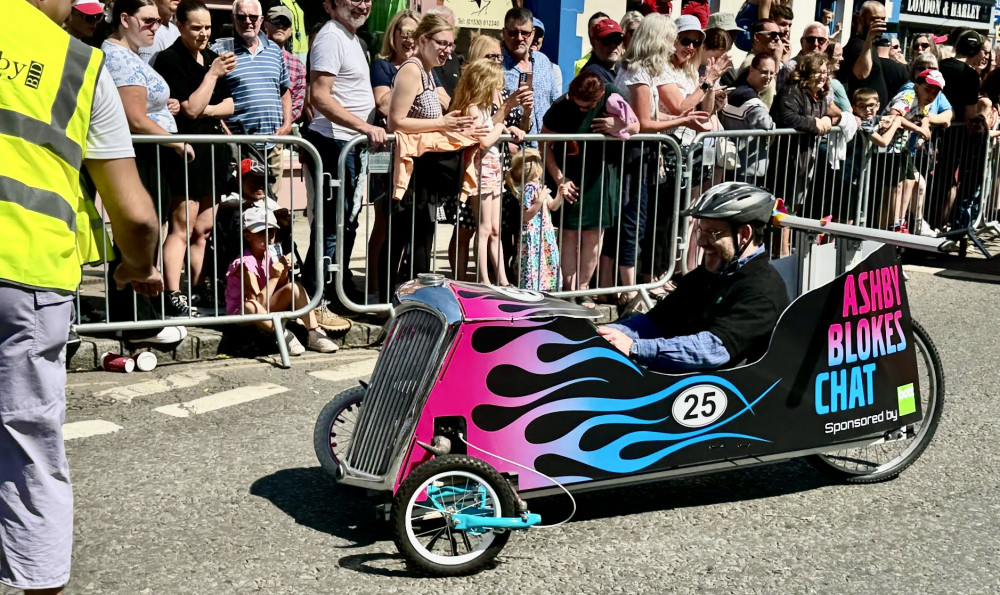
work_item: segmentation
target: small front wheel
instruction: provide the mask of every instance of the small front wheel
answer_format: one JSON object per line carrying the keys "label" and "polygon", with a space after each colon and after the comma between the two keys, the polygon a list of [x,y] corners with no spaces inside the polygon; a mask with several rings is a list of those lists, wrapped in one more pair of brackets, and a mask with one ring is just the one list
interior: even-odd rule
{"label": "small front wheel", "polygon": [[511,517],[516,515],[515,496],[508,482],[492,467],[483,461],[464,455],[443,455],[415,468],[399,487],[390,513],[396,546],[411,567],[421,573],[436,576],[459,576],[479,571],[495,558],[509,538],[510,532],[484,528],[454,530],[452,515],[458,513],[488,517]]}
{"label": "small front wheel", "polygon": [[360,413],[361,403],[366,391],[363,386],[357,386],[340,393],[324,406],[317,419],[314,430],[314,447],[317,458],[323,469],[336,479],[340,479],[340,462],[346,454],[352,442],[355,426]]}

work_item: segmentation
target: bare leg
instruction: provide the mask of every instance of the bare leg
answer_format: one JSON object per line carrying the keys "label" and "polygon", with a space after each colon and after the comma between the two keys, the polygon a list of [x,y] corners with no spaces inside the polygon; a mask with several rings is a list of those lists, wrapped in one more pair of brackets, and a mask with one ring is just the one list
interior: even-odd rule
{"label": "bare leg", "polygon": [[[374,221],[371,231],[371,235],[368,242],[368,252],[369,258],[366,269],[367,293],[378,293],[379,284],[378,273],[378,265],[380,252],[384,245],[387,237],[387,219],[384,211],[379,204],[374,210],[375,214]],[[389,197],[383,200],[391,200]]]}
{"label": "bare leg", "polygon": [[490,224],[489,247],[490,255],[489,253],[490,261],[496,271],[497,281],[497,285],[506,286],[510,284],[507,278],[503,255],[503,251],[499,236],[500,232],[501,218],[501,199],[499,195],[495,194],[491,194],[489,200]]}
{"label": "bare leg", "polygon": [[184,258],[187,248],[188,235],[192,230],[199,211],[199,202],[181,199],[172,211],[168,227],[168,232],[163,244],[163,265],[165,290],[168,292],[180,290],[180,280],[184,264]]}
{"label": "bare leg", "polygon": [[[190,260],[191,268],[189,275],[193,285],[199,284],[202,279],[206,249],[209,235],[214,225],[215,213],[210,196],[199,201],[200,210],[195,221],[191,236],[190,253]],[[224,274],[226,263],[219,263],[219,270]]]}
{"label": "bare leg", "polygon": [[[293,284],[289,283],[275,290],[270,300],[271,312],[279,312],[302,308],[309,303],[309,296],[303,287],[298,283]],[[318,326],[314,312],[310,311],[299,319],[308,330],[313,330]]]}
{"label": "bare leg", "polygon": [[579,248],[580,232],[573,230],[562,230],[560,251],[564,290],[573,290],[577,288],[578,266],[578,252]]}
{"label": "bare leg", "polygon": [[474,198],[470,197],[470,204],[474,217],[478,224],[477,229],[476,254],[477,260],[477,281],[487,284],[491,284],[489,273],[489,241],[492,227],[491,222],[491,211],[489,201],[489,195],[480,195]]}
{"label": "bare leg", "polygon": [[596,269],[600,254],[601,244],[603,237],[604,230],[589,230],[582,233],[581,263],[580,270],[579,289],[588,289],[592,277]]}

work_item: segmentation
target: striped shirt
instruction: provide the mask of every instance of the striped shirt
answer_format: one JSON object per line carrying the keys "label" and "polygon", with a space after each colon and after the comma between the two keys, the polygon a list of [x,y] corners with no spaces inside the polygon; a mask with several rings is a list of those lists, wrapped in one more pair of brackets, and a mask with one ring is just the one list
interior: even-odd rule
{"label": "striped shirt", "polygon": [[[258,35],[257,53],[251,53],[240,37],[235,37],[235,53],[237,60],[235,70],[226,77],[234,103],[234,114],[227,121],[233,134],[274,134],[283,122],[281,96],[290,86],[290,78],[285,65],[284,52],[279,46],[270,41],[263,35]],[[268,148],[274,145],[269,143]]]}

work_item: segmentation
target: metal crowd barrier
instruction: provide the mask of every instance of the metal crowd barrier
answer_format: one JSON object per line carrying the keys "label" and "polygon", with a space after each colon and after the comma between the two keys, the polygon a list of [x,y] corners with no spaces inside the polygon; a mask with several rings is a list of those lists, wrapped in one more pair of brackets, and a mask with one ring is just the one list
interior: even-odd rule
{"label": "metal crowd barrier", "polygon": [[[201,275],[209,287],[201,292],[192,275],[191,248],[192,218],[188,218],[185,231],[186,243],[181,290],[190,306],[194,304],[197,296],[208,296],[210,305],[197,307],[198,317],[175,318],[166,315],[167,291],[152,300],[137,295],[128,288],[123,291],[116,290],[113,274],[115,263],[114,255],[107,251],[104,263],[84,267],[84,281],[76,297],[75,330],[80,333],[103,333],[121,331],[126,338],[137,335],[136,331],[174,326],[208,326],[269,321],[273,326],[283,366],[289,366],[289,355],[284,338],[285,322],[304,316],[320,304],[322,293],[314,291],[306,305],[287,311],[271,311],[270,304],[264,304],[266,312],[247,312],[244,287],[240,287],[240,312],[226,315],[225,294],[226,273],[231,261],[229,256],[240,257],[245,247],[241,214],[247,205],[241,190],[244,177],[238,165],[243,158],[254,157],[265,165],[265,188],[271,188],[273,181],[261,143],[277,143],[289,149],[292,163],[300,156],[309,155],[320,171],[312,179],[315,193],[320,193],[324,178],[319,154],[313,145],[296,136],[205,135],[135,135],[132,140],[137,147],[183,142],[192,145],[197,159],[207,156],[212,160],[210,194],[204,206],[213,212],[213,230],[208,238]],[[166,159],[157,150],[155,180],[145,181],[162,223],[168,222],[170,208],[175,198],[188,196],[191,183],[188,164],[184,162],[179,171],[169,171],[170,164],[181,165],[169,152]],[[286,176],[278,182],[288,187],[284,194],[290,213],[286,224],[278,231],[279,245],[292,262],[288,280],[294,284],[302,279],[305,246],[296,246],[294,207],[305,202],[297,196],[293,177]],[[98,245],[108,247],[113,241],[105,209],[100,205],[99,213],[105,222],[96,235]],[[312,231],[315,237],[323,237],[323,203],[319,200],[313,208]],[[307,246],[314,254],[315,267],[312,272],[316,279],[323,279],[323,261],[321,245]],[[218,167],[233,168],[224,187],[217,187]],[[163,236],[158,248],[157,267],[163,273]],[[171,197],[164,194],[164,177],[169,177]],[[231,159],[218,159],[227,151],[231,152]]]}
{"label": "metal crowd barrier", "polygon": [[[583,191],[575,208],[584,213],[575,221],[568,220],[566,205],[551,214],[560,251],[562,275],[576,276],[575,286],[565,280],[552,294],[565,297],[609,295],[631,292],[648,307],[652,305],[649,292],[663,285],[674,273],[679,241],[682,151],[673,137],[661,135],[633,135],[627,143],[597,134],[580,135],[550,134],[527,136],[524,146],[537,145],[543,164],[551,159],[564,173],[573,154],[589,165],[588,156],[599,164],[595,172],[588,165],[569,177]],[[350,262],[343,259],[346,248],[343,232],[336,235],[337,262],[329,269],[335,274],[338,299],[352,311],[373,313],[391,311],[389,288],[422,272],[441,273],[454,280],[459,259],[473,254],[478,240],[459,224],[463,209],[455,198],[455,191],[446,192],[431,204],[420,204],[420,193],[408,192],[401,201],[390,197],[394,177],[393,146],[369,150],[366,137],[357,136],[341,150],[336,197],[336,230],[344,230],[349,216],[356,216],[359,239],[373,240],[355,246]],[[520,267],[527,240],[522,241],[522,206],[517,196],[527,181],[522,171],[521,179],[512,181],[517,193],[504,188],[499,233],[508,280],[514,287],[520,286]],[[359,175],[358,191],[348,198],[343,181],[347,163],[353,149],[364,150],[367,169]],[[443,169],[429,173],[415,168],[410,183],[410,189],[435,184]],[[484,281],[484,269],[470,265],[465,280]],[[630,250],[629,259],[635,266],[618,266],[622,250]],[[482,186],[482,166],[475,171],[477,189]],[[382,259],[381,271],[376,271],[372,262]],[[502,173],[505,179],[509,169],[505,160]],[[590,254],[590,265],[584,263],[583,255]],[[481,212],[473,227],[483,221]],[[503,136],[501,144],[514,140]],[[489,280],[497,280],[494,270]],[[549,179],[548,188],[557,186]]]}

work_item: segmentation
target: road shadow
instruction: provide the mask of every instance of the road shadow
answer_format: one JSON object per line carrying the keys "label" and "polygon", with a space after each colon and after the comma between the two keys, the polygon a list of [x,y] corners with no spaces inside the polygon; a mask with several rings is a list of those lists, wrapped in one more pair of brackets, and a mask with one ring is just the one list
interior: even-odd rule
{"label": "road shadow", "polygon": [[344,547],[364,547],[391,538],[387,524],[376,516],[375,501],[366,497],[365,491],[336,484],[321,467],[284,469],[259,479],[250,486],[250,494],[266,499],[301,525],[349,541],[352,545]]}
{"label": "road shadow", "polygon": [[[598,519],[604,519],[648,512],[688,508],[777,497],[839,484],[827,478],[803,460],[794,460],[789,462],[683,478],[671,479],[625,487],[618,487],[574,494],[577,510],[571,522]],[[565,494],[527,500],[532,512],[542,514],[544,525],[562,521],[572,508]]]}

